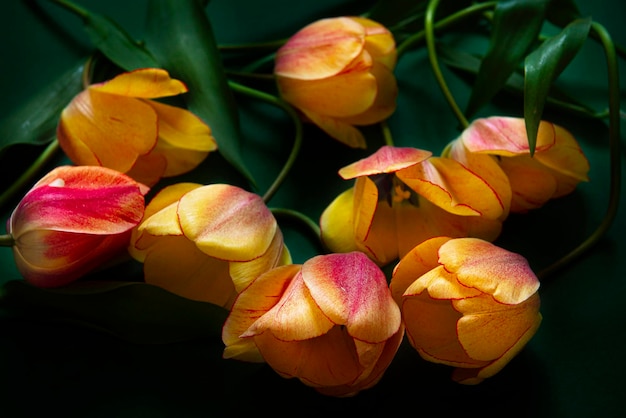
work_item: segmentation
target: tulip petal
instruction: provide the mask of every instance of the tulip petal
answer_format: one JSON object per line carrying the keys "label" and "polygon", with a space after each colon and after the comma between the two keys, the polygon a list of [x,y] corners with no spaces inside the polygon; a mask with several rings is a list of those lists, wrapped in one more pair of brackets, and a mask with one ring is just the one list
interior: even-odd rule
{"label": "tulip petal", "polygon": [[363,26],[365,30],[365,48],[372,56],[375,62],[379,62],[386,66],[389,70],[393,70],[396,64],[397,59],[396,44],[392,33],[384,26],[370,19],[355,16],[350,18]]}
{"label": "tulip petal", "polygon": [[364,136],[358,129],[351,125],[340,120],[322,115],[302,110],[308,119],[333,138],[350,147],[365,149],[366,147],[366,142]]}
{"label": "tulip petal", "polygon": [[302,267],[302,277],[314,300],[327,317],[336,324],[345,325],[348,333],[354,338],[371,343],[378,343],[388,339],[397,332],[400,326],[400,313],[398,307],[390,295],[385,276],[381,270],[364,254],[359,251],[346,254],[330,254],[311,258]]}
{"label": "tulip petal", "polygon": [[90,86],[89,89],[111,94],[129,97],[150,99],[177,95],[183,93],[187,92],[187,87],[181,81],[171,78],[168,72],[162,69],[154,68],[148,68],[146,69],[140,69],[129,72],[123,73],[108,81]]}
{"label": "tulip petal", "polygon": [[511,205],[511,211],[515,213],[524,213],[533,209],[539,208],[555,195],[557,188],[557,182],[551,171],[540,163],[535,159],[528,156],[523,155],[519,156],[505,158],[500,161],[501,168],[508,177],[510,186],[513,191]]}
{"label": "tulip petal", "polygon": [[304,80],[310,80],[331,77],[341,72],[362,52],[365,39],[365,31],[362,25],[350,18],[342,17],[341,18],[323,19],[310,24],[302,29],[293,36],[277,51],[274,72],[278,76]]}
{"label": "tulip petal", "polygon": [[237,187],[225,184],[212,184],[194,190],[184,195],[180,200],[178,207],[178,215],[180,224],[185,234],[190,240],[194,241],[200,250],[213,257],[231,261],[247,261],[258,257],[265,253],[276,235],[277,224],[275,219],[263,201],[260,196]]}
{"label": "tulip petal", "polygon": [[460,238],[443,243],[439,251],[439,262],[444,266],[446,270],[455,274],[460,283],[466,286],[472,287],[491,295],[499,302],[509,304],[520,303],[534,294],[539,289],[539,281],[523,256],[509,251],[482,240],[474,238]]}
{"label": "tulip petal", "polygon": [[353,210],[354,206],[354,188],[350,188],[336,197],[324,210],[320,218],[321,239],[324,245],[332,252],[344,253],[356,250],[354,235]]}
{"label": "tulip petal", "polygon": [[344,179],[350,179],[358,177],[384,173],[392,173],[397,171],[417,164],[429,158],[433,154],[429,151],[421,150],[416,148],[387,146],[380,147],[377,151],[367,157],[355,162],[340,169],[338,174]]}
{"label": "tulip petal", "polygon": [[57,134],[60,146],[74,163],[80,165],[101,165],[124,173],[131,168],[139,155],[145,154],[155,147],[157,140],[157,116],[155,111],[147,104],[137,99],[100,92],[92,89],[88,89],[77,95],[63,111],[58,125]]}

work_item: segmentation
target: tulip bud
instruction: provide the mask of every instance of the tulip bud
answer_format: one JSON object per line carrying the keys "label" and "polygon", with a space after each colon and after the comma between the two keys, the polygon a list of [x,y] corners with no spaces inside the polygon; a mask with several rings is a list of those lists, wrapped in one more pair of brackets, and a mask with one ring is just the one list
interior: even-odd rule
{"label": "tulip bud", "polygon": [[455,381],[466,384],[476,384],[500,371],[514,356],[518,354],[535,333],[541,323],[540,302],[538,293],[539,281],[522,256],[508,251],[480,239],[438,237],[424,242],[413,249],[395,267],[390,286],[394,298],[400,305],[409,342],[425,360],[457,367],[452,376]]}
{"label": "tulip bud", "polygon": [[65,285],[77,279],[120,254],[125,254],[132,228],[140,222],[144,212],[144,194],[148,191],[147,187],[116,171],[99,166],[62,166],[54,169],[41,179],[26,194],[14,210],[7,224],[7,230],[14,240],[13,252],[18,269],[27,282],[40,287],[52,287]]}
{"label": "tulip bud", "polygon": [[332,254],[313,257],[301,265],[289,265],[276,268],[262,275],[248,286],[238,297],[224,326],[222,337],[225,344],[224,357],[250,361],[265,361],[280,375],[286,378],[296,378],[324,394],[335,396],[351,396],[376,384],[380,379],[395,355],[404,334],[398,307],[391,297],[384,274],[377,265],[359,251],[345,254]]}
{"label": "tulip bud", "polygon": [[319,20],[306,26],[290,38],[277,52],[274,71],[278,88],[282,98],[300,110],[307,119],[317,125],[332,137],[349,146],[366,148],[365,138],[355,125],[370,125],[384,120],[395,111],[398,88],[393,72],[397,57],[394,38],[390,31],[378,23],[368,19],[356,17],[339,17]]}

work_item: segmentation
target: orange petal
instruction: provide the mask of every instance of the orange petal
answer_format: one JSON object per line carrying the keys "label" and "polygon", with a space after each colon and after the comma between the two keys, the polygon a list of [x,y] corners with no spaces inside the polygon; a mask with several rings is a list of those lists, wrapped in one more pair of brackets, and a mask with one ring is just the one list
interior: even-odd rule
{"label": "orange petal", "polygon": [[322,115],[302,110],[303,114],[313,123],[333,138],[346,145],[353,148],[366,148],[366,142],[362,133],[355,127],[340,120]]}
{"label": "orange petal", "polygon": [[499,302],[510,304],[520,303],[534,294],[539,289],[539,281],[523,256],[506,250],[488,242],[474,238],[460,238],[449,241],[441,246],[439,253],[439,262],[444,265],[446,270],[454,273],[461,284],[478,289],[483,292],[491,295]]}
{"label": "orange petal", "polygon": [[124,172],[129,170],[139,156],[148,153],[157,143],[157,115],[153,109],[141,101],[131,98],[103,93],[89,88],[75,97],[62,113],[57,131],[60,146],[72,161],[78,165],[100,165]]}
{"label": "orange petal", "polygon": [[397,61],[396,44],[393,35],[386,27],[370,19],[355,16],[350,18],[362,25],[365,29],[365,48],[372,56],[374,60],[386,66],[389,70],[393,70]]}
{"label": "orange petal", "polygon": [[384,173],[391,173],[417,164],[429,158],[433,154],[429,151],[421,150],[416,148],[388,146],[385,145],[380,147],[377,151],[367,157],[353,163],[340,169],[338,174],[344,179],[350,179],[358,177]]}
{"label": "orange petal", "polygon": [[266,252],[276,234],[277,224],[275,219],[261,198],[256,194],[248,192],[238,187],[226,184],[212,184],[193,190],[182,197],[178,206],[178,213],[179,221],[185,235],[197,245],[203,252],[216,258],[231,261],[247,261],[258,257]]}
{"label": "orange petal", "polygon": [[147,68],[123,73],[108,81],[90,86],[89,89],[111,94],[129,97],[140,98],[156,98],[172,96],[187,92],[187,88],[181,81],[171,78],[168,72],[162,69],[154,68]]}
{"label": "orange petal", "polygon": [[365,30],[360,24],[349,18],[340,17],[319,20],[305,27],[294,35],[277,51],[274,71],[277,76],[306,80],[319,79],[333,76],[344,70],[362,51],[365,40]]}
{"label": "orange petal", "polygon": [[507,175],[512,192],[511,211],[515,213],[524,213],[530,210],[538,208],[542,206],[555,195],[557,188],[557,182],[551,171],[540,163],[534,158],[524,155],[503,158],[500,163],[503,172]]}

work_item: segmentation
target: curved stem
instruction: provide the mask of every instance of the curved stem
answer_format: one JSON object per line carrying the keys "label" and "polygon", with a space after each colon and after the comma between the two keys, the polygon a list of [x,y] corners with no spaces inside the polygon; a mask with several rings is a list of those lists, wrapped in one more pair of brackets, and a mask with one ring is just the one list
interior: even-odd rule
{"label": "curved stem", "polygon": [[49,0],[52,2],[79,16],[85,19],[88,15],[88,11],[85,9],[69,1],[65,0]]}
{"label": "curved stem", "polygon": [[324,247],[320,240],[321,234],[320,226],[307,216],[302,213],[292,209],[282,208],[270,208],[271,212],[278,218],[294,220],[301,224],[305,226],[312,236],[316,239],[316,242],[322,250]]}
{"label": "curved stem", "polygon": [[538,275],[541,279],[573,261],[598,242],[601,237],[608,231],[617,214],[619,205],[621,185],[620,120],[620,99],[619,76],[616,52],[615,47],[609,34],[604,27],[593,21],[591,28],[599,37],[603,46],[607,60],[609,93],[609,142],[610,158],[610,190],[609,201],[606,213],[601,223],[591,235],[577,247],[560,259],[540,272]]}
{"label": "curved stem", "polygon": [[390,146],[394,146],[393,137],[391,131],[386,120],[380,123],[380,124],[385,144],[386,145]]}
{"label": "curved stem", "polygon": [[12,247],[15,243],[13,236],[10,234],[3,234],[5,235],[0,235],[0,247]]}
{"label": "curved stem", "polygon": [[229,80],[229,86],[235,91],[267,102],[283,109],[292,119],[295,125],[295,136],[292,149],[287,161],[280,172],[263,197],[265,203],[269,202],[283,182],[294,163],[299,153],[301,147],[303,131],[302,124],[300,117],[293,107],[278,97],[248,87]]}
{"label": "curved stem", "polygon": [[429,59],[431,64],[432,70],[439,85],[446,99],[463,128],[465,128],[470,125],[456,102],[447,85],[441,71],[438,61],[436,50],[434,34],[434,15],[439,2],[439,0],[430,0],[427,7],[425,18],[425,35]]}
{"label": "curved stem", "polygon": [[7,203],[10,200],[23,188],[27,185],[33,182],[34,179],[42,167],[49,163],[59,149],[59,145],[57,139],[55,138],[31,165],[27,170],[23,172],[17,180],[5,191],[0,196],[0,208],[3,208]]}

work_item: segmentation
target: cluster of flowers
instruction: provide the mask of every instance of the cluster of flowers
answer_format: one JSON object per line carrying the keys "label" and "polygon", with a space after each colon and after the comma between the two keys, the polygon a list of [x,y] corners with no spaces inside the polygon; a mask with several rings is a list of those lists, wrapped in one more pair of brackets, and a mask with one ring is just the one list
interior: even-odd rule
{"label": "cluster of flowers", "polygon": [[[379,382],[405,336],[423,359],[455,367],[454,380],[472,385],[500,371],[529,341],[541,323],[538,280],[524,257],[494,245],[507,215],[536,209],[549,200],[572,192],[580,181],[587,181],[588,163],[576,141],[565,129],[545,121],[540,124],[535,154],[531,157],[523,119],[496,117],[475,120],[437,157],[427,150],[385,145],[368,157],[340,169],[339,175],[355,184],[330,203],[320,217],[321,239],[330,252],[294,265],[274,216],[260,196],[229,184],[178,183],[163,188],[145,205],[145,195],[161,178],[191,171],[217,146],[209,127],[188,111],[151,100],[186,92],[186,86],[160,69],[143,69],[120,75],[107,82],[91,85],[67,106],[58,125],[58,141],[75,166],[58,167],[43,178],[24,196],[8,221],[17,266],[27,281],[41,287],[62,286],[76,280],[122,252],[143,263],[145,281],[187,298],[216,304],[231,311],[223,327],[224,358],[267,362],[280,376],[297,378],[322,393],[334,396],[350,396]],[[393,74],[396,58],[394,38],[386,28],[368,19],[342,17],[316,21],[292,36],[276,54],[275,71],[279,95],[331,136],[351,147],[367,147],[358,126],[381,122],[394,112],[398,88]],[[395,262],[389,281],[381,268]]]}

